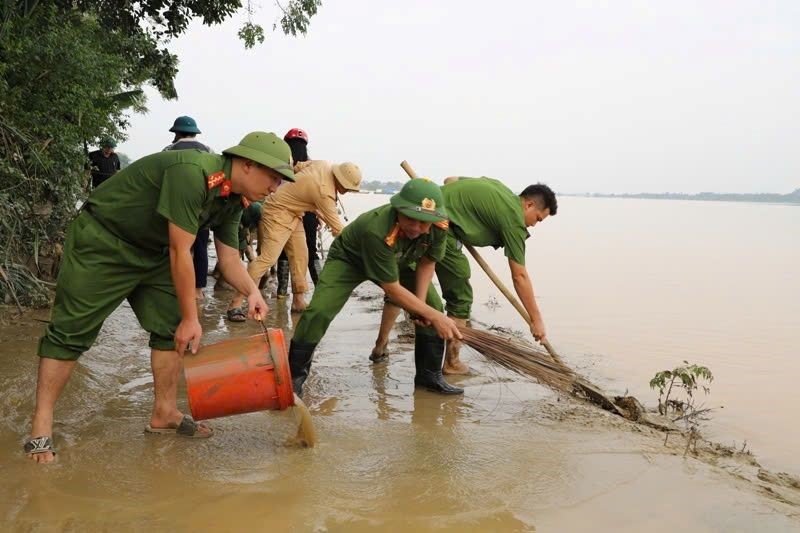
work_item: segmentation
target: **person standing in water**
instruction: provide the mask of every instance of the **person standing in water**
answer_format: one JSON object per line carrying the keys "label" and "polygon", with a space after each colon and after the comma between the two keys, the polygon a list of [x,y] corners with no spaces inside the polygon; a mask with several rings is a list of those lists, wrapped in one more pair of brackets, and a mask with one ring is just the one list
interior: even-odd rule
{"label": "person standing in water", "polygon": [[[525,266],[526,240],[529,236],[528,230],[557,212],[556,194],[545,184],[529,185],[517,196],[500,181],[489,178],[467,178],[449,177],[441,188],[450,219],[445,256],[435,267],[448,314],[459,326],[464,326],[469,318],[473,301],[473,293],[470,281],[470,265],[462,249],[462,245],[502,247],[507,258],[515,290],[531,319],[530,332],[536,340],[544,340],[546,335],[544,322],[535,298],[532,282]],[[384,359],[390,331],[400,311],[399,307],[387,301],[384,306],[380,329],[370,359],[376,362]],[[444,374],[469,374],[469,367],[460,360],[461,341],[455,339],[448,342],[443,370]]]}
{"label": "person standing in water", "polygon": [[[306,306],[303,294],[307,291],[306,270],[308,261],[305,234],[301,216],[310,209],[319,212],[321,217],[331,228],[332,234],[337,235],[342,231],[343,223],[338,217],[336,203],[337,195],[359,190],[362,178],[359,166],[349,162],[338,164],[318,160],[299,163],[295,166],[296,183],[283,185],[275,194],[266,200],[263,207],[260,232],[262,239],[259,245],[259,256],[248,265],[248,272],[256,284],[271,269],[284,247],[292,263],[293,300],[292,311],[303,311]],[[232,321],[244,321],[244,314],[241,308],[244,298],[244,294],[239,294],[230,302],[227,312],[228,319]]]}
{"label": "person standing in water", "polygon": [[[176,119],[169,131],[174,133],[173,142],[164,148],[163,151],[194,149],[209,153],[213,151],[210,148],[196,139],[196,135],[201,133],[195,119],[189,116],[181,116]],[[196,239],[192,247],[193,264],[195,272],[195,295],[198,300],[203,299],[203,290],[207,285],[208,269],[209,265],[208,258],[208,247],[210,235],[210,230],[206,228],[198,231]]]}
{"label": "person standing in water", "polygon": [[[319,219],[315,211],[307,211],[303,216],[303,223],[308,253],[308,270],[315,285],[317,284],[319,273],[321,269],[319,259],[317,247],[317,234],[319,223]],[[298,128],[291,128],[283,138],[290,146],[295,164],[309,160],[307,148],[309,137],[305,130]],[[292,260],[288,256],[285,249],[279,257],[277,265],[277,274],[278,280],[277,295],[279,299],[286,297],[288,291],[290,271],[297,271],[289,267]],[[296,288],[293,273],[292,278],[292,291],[295,292]]]}
{"label": "person standing in water", "polygon": [[[444,380],[441,370],[444,353],[444,341],[461,337],[455,323],[442,313],[442,303],[431,282],[436,262],[444,258],[446,233],[441,227],[447,223],[446,207],[440,188],[429,180],[418,179],[410,181],[385,205],[364,213],[346,227],[331,246],[310,304],[296,325],[289,352],[289,361],[295,394],[302,395],[303,385],[308,377],[315,348],[356,287],[367,280],[381,287],[388,298],[417,317],[415,345],[416,386],[443,394],[462,394],[464,389],[451,386]],[[416,264],[415,272],[403,267]]]}
{"label": "person standing in water", "polygon": [[38,345],[39,361],[35,408],[30,439],[23,445],[24,453],[40,464],[55,460],[52,430],[54,407],[80,356],[92,346],[106,318],[126,299],[143,328],[149,332],[155,400],[146,432],[175,434],[190,437],[210,437],[213,430],[178,411],[176,397],[181,360],[187,349],[196,354],[202,334],[193,292],[194,276],[190,249],[200,228],[213,227],[219,263],[224,276],[236,289],[248,295],[250,317],[264,317],[269,309],[240,261],[238,247],[238,226],[244,204],[260,200],[276,190],[283,179],[294,180],[289,145],[272,133],[252,132],[220,156],[195,150],[164,151],[139,159],[93,192],[68,230],[51,319]]}

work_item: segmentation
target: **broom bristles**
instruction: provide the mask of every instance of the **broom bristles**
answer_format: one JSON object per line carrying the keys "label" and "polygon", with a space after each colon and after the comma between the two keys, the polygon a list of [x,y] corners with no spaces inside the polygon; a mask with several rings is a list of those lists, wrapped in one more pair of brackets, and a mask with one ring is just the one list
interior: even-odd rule
{"label": "broom bristles", "polygon": [[546,352],[538,350],[533,346],[518,340],[513,340],[481,330],[477,330],[466,326],[458,326],[463,338],[463,342],[483,355],[488,359],[516,373],[526,377],[532,377],[541,383],[565,392],[572,391],[575,378],[574,372],[562,364],[553,360]]}

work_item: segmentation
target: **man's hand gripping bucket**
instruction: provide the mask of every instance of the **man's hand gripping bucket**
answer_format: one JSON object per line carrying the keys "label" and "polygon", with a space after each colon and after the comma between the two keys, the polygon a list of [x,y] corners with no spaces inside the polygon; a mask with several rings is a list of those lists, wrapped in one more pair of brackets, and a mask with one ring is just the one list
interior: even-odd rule
{"label": "man's hand gripping bucket", "polygon": [[184,357],[184,369],[190,410],[195,421],[263,410],[282,410],[294,405],[293,392],[288,362],[288,355],[283,331],[279,329],[268,329],[266,337],[260,334],[248,337],[228,340],[202,347],[196,355]]}

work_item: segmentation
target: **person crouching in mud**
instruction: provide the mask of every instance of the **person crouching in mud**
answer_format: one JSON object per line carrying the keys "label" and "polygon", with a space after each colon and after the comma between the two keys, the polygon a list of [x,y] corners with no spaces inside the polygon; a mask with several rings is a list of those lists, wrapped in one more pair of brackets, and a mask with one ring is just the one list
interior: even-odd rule
{"label": "person crouching in mud", "polygon": [[[296,326],[289,353],[289,362],[295,392],[301,396],[303,385],[308,376],[314,351],[332,321],[340,311],[355,288],[367,279],[380,286],[389,299],[416,317],[415,361],[416,367],[415,386],[446,394],[462,394],[464,389],[451,386],[444,379],[441,371],[444,353],[444,341],[461,337],[455,323],[442,313],[442,303],[431,282],[436,262],[444,256],[446,231],[439,226],[446,225],[447,216],[440,187],[428,180],[418,179],[410,181],[385,205],[364,213],[346,227],[333,242],[310,303]],[[416,272],[404,267],[416,263]]]}
{"label": "person crouching in mud", "polygon": [[276,190],[283,179],[294,181],[289,146],[273,133],[252,132],[220,156],[196,150],[168,151],[146,156],[117,173],[94,192],[68,230],[50,323],[39,344],[39,368],[31,438],[24,446],[25,454],[40,464],[55,460],[52,432],[54,407],[81,354],[92,346],[105,320],[126,298],[143,328],[149,332],[155,399],[147,432],[175,434],[190,437],[210,437],[213,431],[177,409],[176,391],[182,356],[188,347],[196,354],[202,333],[194,297],[195,275],[190,252],[198,230],[212,227],[221,271],[229,283],[248,296],[249,316],[265,316],[269,309],[238,257],[238,226],[244,204],[262,199]]}

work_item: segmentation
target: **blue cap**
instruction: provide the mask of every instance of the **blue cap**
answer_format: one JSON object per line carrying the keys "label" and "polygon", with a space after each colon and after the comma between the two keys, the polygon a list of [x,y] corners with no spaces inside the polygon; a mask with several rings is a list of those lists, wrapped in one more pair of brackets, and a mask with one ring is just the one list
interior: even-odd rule
{"label": "blue cap", "polygon": [[191,117],[187,116],[181,116],[176,118],[173,125],[169,130],[170,132],[181,133],[189,133],[198,134],[202,132],[199,130],[195,120]]}

